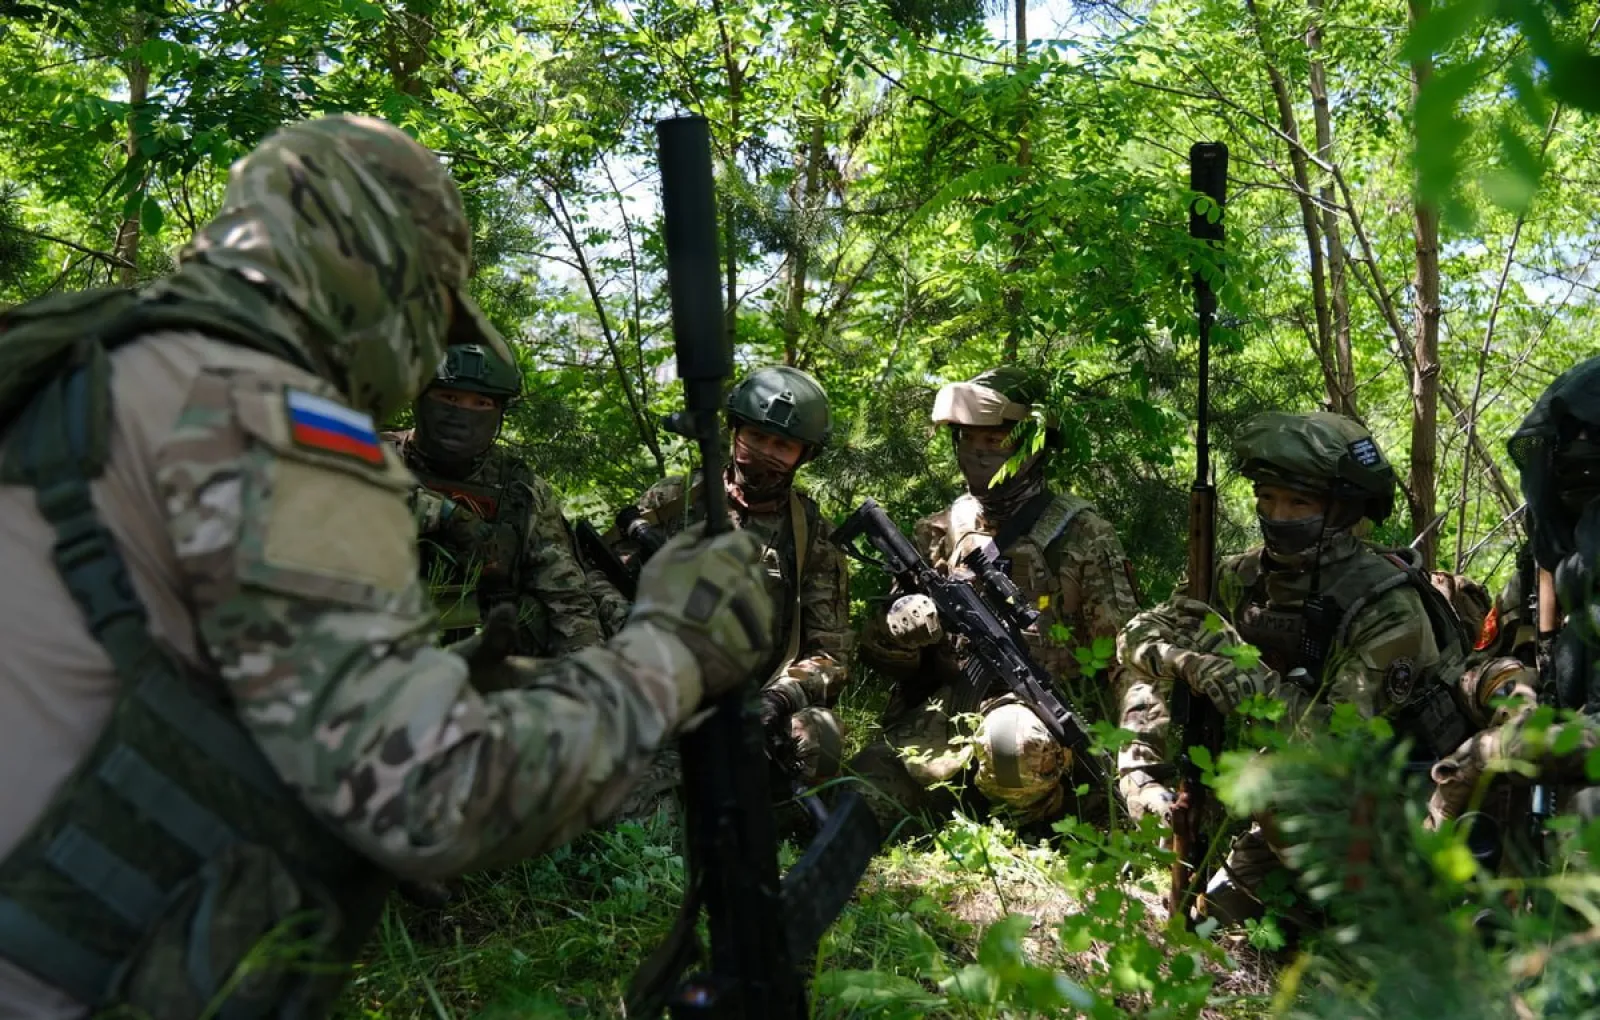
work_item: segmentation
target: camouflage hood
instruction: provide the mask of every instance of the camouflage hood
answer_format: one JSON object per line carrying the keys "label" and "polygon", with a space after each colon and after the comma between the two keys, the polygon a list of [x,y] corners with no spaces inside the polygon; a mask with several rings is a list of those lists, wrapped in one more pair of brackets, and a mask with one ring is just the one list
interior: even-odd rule
{"label": "camouflage hood", "polygon": [[511,350],[465,293],[470,267],[470,229],[457,188],[435,156],[402,132],[379,119],[341,115],[293,124],[278,130],[232,167],[222,209],[180,253],[180,269],[156,288],[228,303],[301,350],[356,406],[381,420],[405,404],[432,379],[447,342],[482,343],[513,364]]}

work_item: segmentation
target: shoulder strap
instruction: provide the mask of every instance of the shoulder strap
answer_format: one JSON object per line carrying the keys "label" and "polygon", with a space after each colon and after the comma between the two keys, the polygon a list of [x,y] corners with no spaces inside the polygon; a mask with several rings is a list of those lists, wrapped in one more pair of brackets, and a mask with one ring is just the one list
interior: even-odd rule
{"label": "shoulder strap", "polygon": [[802,596],[806,564],[809,556],[811,531],[808,511],[800,494],[791,487],[789,497],[789,508],[792,532],[795,546],[795,568],[794,591],[791,608],[791,618],[784,656],[773,675],[783,672],[797,658],[800,645],[803,616]]}
{"label": "shoulder strap", "polygon": [[1037,545],[1053,570],[1059,569],[1060,554],[1055,545],[1081,513],[1094,510],[1092,504],[1070,493],[1062,493],[1052,499],[1029,530],[1027,537]]}
{"label": "shoulder strap", "polygon": [[997,554],[1003,554],[1022,537],[1029,534],[1054,498],[1047,492],[1041,492],[1012,515],[992,539]]}
{"label": "shoulder strap", "polygon": [[[1472,642],[1454,609],[1416,564],[1395,550],[1371,549],[1377,558],[1372,569],[1357,572],[1333,587],[1328,594],[1342,611],[1333,637],[1339,644],[1345,643],[1359,613],[1381,596],[1402,586],[1409,586],[1417,592],[1442,655],[1447,657],[1471,647]],[[1387,570],[1377,567],[1380,562]]]}

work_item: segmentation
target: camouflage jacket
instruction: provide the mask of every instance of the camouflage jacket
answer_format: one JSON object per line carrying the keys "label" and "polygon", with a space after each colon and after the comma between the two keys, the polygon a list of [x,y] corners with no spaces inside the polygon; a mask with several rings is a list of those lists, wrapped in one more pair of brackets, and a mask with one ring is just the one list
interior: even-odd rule
{"label": "camouflage jacket", "polygon": [[[1106,646],[1139,609],[1132,569],[1114,528],[1084,500],[1070,494],[1055,495],[1030,529],[1000,554],[1008,561],[1007,572],[1031,605],[1041,609],[1039,620],[1024,634],[1034,659],[1064,683],[1077,708],[1095,718],[1110,718],[1116,666],[1114,659],[1105,663],[1106,673],[1085,683],[1077,649],[1091,647],[1097,638]],[[889,635],[885,620],[895,593],[866,622],[862,642],[862,658],[896,682],[887,718],[919,704],[959,676],[959,655],[949,638],[930,649],[909,649]],[[977,500],[968,493],[945,510],[916,522],[911,541],[932,567],[948,574],[963,572],[957,561],[1000,530],[987,521]]]}
{"label": "camouflage jacket", "polygon": [[[1245,639],[1262,650],[1262,665],[1251,671],[1261,679],[1255,686],[1289,704],[1285,718],[1295,725],[1318,725],[1334,705],[1351,704],[1365,717],[1389,713],[1412,698],[1419,680],[1443,668],[1444,657],[1418,591],[1403,585],[1381,592],[1340,623],[1319,684],[1310,690],[1282,681],[1283,660],[1272,632],[1276,627],[1285,646],[1299,636],[1286,630],[1287,622],[1299,617],[1310,587],[1310,573],[1266,570],[1261,548],[1224,559],[1218,567],[1212,608]],[[1217,637],[1205,631],[1200,619],[1169,602],[1134,618],[1118,638],[1125,668],[1120,724],[1136,736],[1119,751],[1120,788],[1136,815],[1159,798],[1166,786],[1175,749],[1169,747],[1171,681],[1162,661],[1189,650],[1210,655],[1219,652]],[[1368,574],[1383,572],[1380,555],[1348,534],[1332,541],[1322,555],[1320,584],[1324,593],[1336,589],[1347,574],[1363,588]]]}
{"label": "camouflage jacket", "polygon": [[[422,577],[430,586],[447,635],[476,626],[482,610],[504,598],[518,602],[524,654],[553,657],[601,642],[603,637],[591,580],[575,556],[570,532],[554,489],[503,446],[497,444],[468,477],[454,480],[434,473],[414,445],[412,431],[384,434],[422,484],[409,494],[422,543]],[[446,497],[469,509],[488,523],[509,530],[510,562],[502,565],[488,537],[463,548],[449,539],[441,518]]]}
{"label": "camouflage jacket", "polygon": [[[794,711],[810,706],[831,707],[848,680],[854,641],[850,626],[848,576],[844,555],[829,539],[833,528],[811,497],[795,491],[806,518],[807,538],[803,577],[796,579],[796,540],[788,501],[776,510],[751,511],[729,498],[729,518],[735,527],[756,532],[761,538],[769,592],[774,602],[774,660],[768,665],[769,685],[782,691]],[[668,537],[703,519],[703,503],[696,497],[701,479],[697,471],[689,485],[683,476],[670,477],[655,484],[635,504]],[[799,633],[795,658],[786,665],[782,661],[791,641],[797,594],[799,607]],[[627,562],[638,555],[638,547],[626,538],[617,544],[617,552]]]}

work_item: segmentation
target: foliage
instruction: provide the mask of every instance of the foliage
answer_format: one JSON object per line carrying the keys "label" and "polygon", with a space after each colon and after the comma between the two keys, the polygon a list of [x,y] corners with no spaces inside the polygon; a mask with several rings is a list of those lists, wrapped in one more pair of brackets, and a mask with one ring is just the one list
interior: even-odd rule
{"label": "foliage", "polygon": [[[1403,545],[1438,511],[1439,564],[1496,583],[1509,567],[1520,497],[1502,443],[1546,381],[1592,349],[1600,318],[1600,122],[1595,115],[1597,0],[1217,0],[1050,4],[1061,38],[998,39],[998,8],[961,0],[644,0],[573,5],[544,0],[29,0],[0,6],[0,301],[160,275],[191,230],[220,206],[227,167],[279,122],[338,110],[382,115],[447,159],[475,223],[476,297],[515,342],[528,384],[506,432],[566,496],[569,513],[597,520],[691,457],[658,420],[678,402],[664,288],[652,121],[678,111],[711,118],[722,212],[724,295],[741,368],[780,360],[813,372],[829,391],[837,439],[802,475],[830,515],[873,495],[906,527],[960,491],[950,442],[928,420],[936,387],[1008,359],[1042,371],[1065,439],[1048,470],[1117,525],[1149,605],[1169,593],[1183,564],[1184,508],[1195,473],[1197,350],[1191,272],[1218,283],[1209,409],[1223,551],[1254,540],[1251,492],[1230,465],[1228,435],[1261,409],[1334,407],[1362,418],[1402,473],[1413,515],[1383,523],[1374,537]],[[1149,829],[1102,834],[1070,824],[1038,846],[989,821],[956,819],[929,842],[888,853],[818,956],[819,1016],[1213,1015],[1482,1015],[1515,998],[1558,1013],[1592,992],[1594,889],[1576,874],[1511,887],[1468,867],[1461,833],[1425,834],[1384,741],[1343,719],[1343,743],[1275,737],[1283,706],[1261,703],[1246,734],[1253,752],[1199,764],[1239,813],[1269,809],[1308,836],[1299,863],[1333,934],[1290,946],[1298,903],[1286,900],[1227,951],[1157,921],[1164,852]],[[591,836],[556,854],[468,882],[465,898],[440,917],[393,908],[346,1008],[350,1016],[543,1015],[615,1011],[624,971],[667,927],[682,871],[665,817]],[[1223,251],[1203,251],[1186,234],[1186,150],[1197,139],[1225,140],[1232,154]],[[1503,893],[1565,907],[1507,917],[1488,951],[1467,921]],[[1355,911],[1314,892],[1346,888],[1350,846],[1361,832],[1374,839]],[[1433,309],[1425,219],[1443,211]],[[1260,954],[1288,963],[1273,1001]],[[1347,809],[1354,791],[1385,812],[1356,822]],[[1438,312],[1438,364],[1416,353]],[[857,601],[881,593],[881,577],[854,577]],[[1433,394],[1442,402],[1437,424],[1413,416]],[[1571,847],[1600,847],[1600,833],[1571,832]],[[874,726],[858,705],[855,737]]]}

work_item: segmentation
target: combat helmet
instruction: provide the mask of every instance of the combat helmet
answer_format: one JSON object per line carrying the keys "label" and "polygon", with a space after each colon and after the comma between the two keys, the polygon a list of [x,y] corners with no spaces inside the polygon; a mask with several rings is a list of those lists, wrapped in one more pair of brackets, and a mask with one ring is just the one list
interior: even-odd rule
{"label": "combat helmet", "polygon": [[[954,431],[962,426],[991,427],[1012,424],[1032,419],[1036,408],[1045,399],[1045,384],[1038,374],[1016,365],[1003,365],[983,372],[967,381],[946,384],[937,392],[931,417],[934,424],[950,426]],[[1047,412],[1045,419],[1047,446],[1059,445],[1056,415]]]}
{"label": "combat helmet", "polygon": [[1600,355],[1581,362],[1561,374],[1546,388],[1506,446],[1520,473],[1520,485],[1534,523],[1531,536],[1538,565],[1551,570],[1577,549],[1576,530],[1586,502],[1600,494]]}
{"label": "combat helmet", "polygon": [[498,400],[503,407],[511,404],[521,395],[522,376],[517,366],[508,362],[488,346],[473,343],[455,345],[448,348],[439,363],[431,385],[483,394]]}
{"label": "combat helmet", "polygon": [[818,382],[806,372],[789,366],[779,365],[760,368],[748,375],[730,390],[725,405],[731,427],[750,425],[807,444],[808,449],[804,459],[812,458],[831,438],[831,417],[827,395]]}
{"label": "combat helmet", "polygon": [[1234,437],[1233,452],[1236,470],[1253,481],[1289,487],[1322,495],[1337,503],[1361,508],[1361,515],[1379,524],[1392,513],[1396,483],[1395,472],[1367,429],[1351,418],[1328,412],[1301,414],[1267,412],[1250,419]]}

